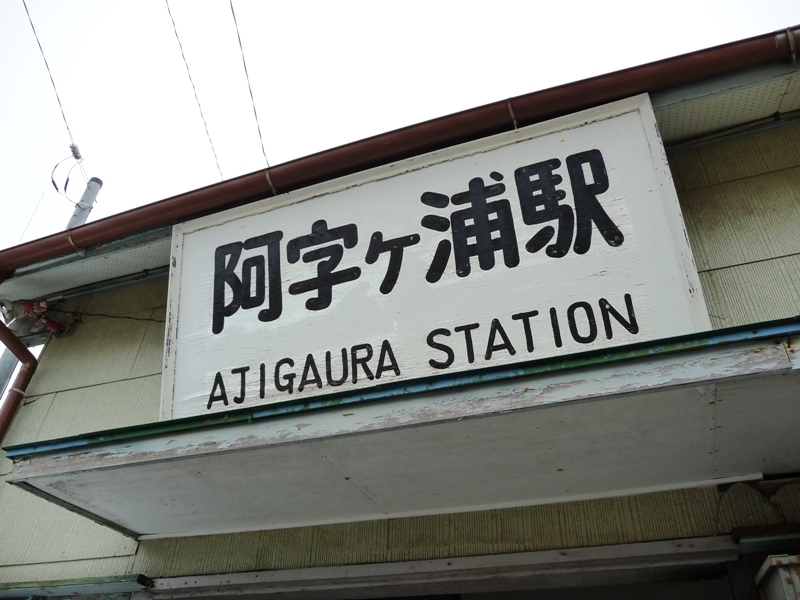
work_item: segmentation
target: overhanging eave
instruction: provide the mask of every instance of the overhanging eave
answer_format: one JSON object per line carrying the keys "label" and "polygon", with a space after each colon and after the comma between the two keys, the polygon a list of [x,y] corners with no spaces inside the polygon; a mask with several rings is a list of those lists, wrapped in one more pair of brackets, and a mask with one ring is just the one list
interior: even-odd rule
{"label": "overhanging eave", "polygon": [[800,331],[796,319],[757,327],[707,333],[650,345],[617,360],[593,360],[589,354],[567,369],[516,369],[514,377],[486,377],[471,385],[446,385],[443,378],[407,395],[334,402],[319,410],[258,412],[238,413],[226,423],[170,422],[52,442],[9,448],[7,453],[16,460],[8,481],[135,537],[163,537],[252,530],[508,507],[681,488],[758,478],[764,473],[800,472],[800,445],[796,433],[800,420],[796,402],[800,371],[791,341]]}

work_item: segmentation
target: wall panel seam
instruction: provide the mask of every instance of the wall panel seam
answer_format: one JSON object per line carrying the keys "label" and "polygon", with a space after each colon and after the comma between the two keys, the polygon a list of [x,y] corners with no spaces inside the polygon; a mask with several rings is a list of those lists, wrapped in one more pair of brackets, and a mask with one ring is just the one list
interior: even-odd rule
{"label": "wall panel seam", "polygon": [[726,180],[715,183],[709,183],[704,185],[700,185],[696,187],[686,187],[686,184],[683,184],[683,188],[680,193],[682,201],[684,195],[707,189],[734,184],[740,182],[754,179],[787,171],[791,171],[800,168],[800,164],[796,164],[788,167],[785,167],[753,173],[744,176]]}
{"label": "wall panel seam", "polygon": [[788,258],[799,257],[800,253],[792,253],[790,254],[781,255],[768,258],[760,259],[738,263],[737,264],[711,268],[707,269],[699,269],[697,273],[709,273],[731,269],[733,269],[744,266]]}
{"label": "wall panel seam", "polygon": [[52,394],[57,394],[65,392],[75,391],[79,390],[112,385],[119,383],[138,380],[163,375],[160,371],[128,378],[117,379],[109,381],[75,387],[73,388],[67,388],[59,389],[44,393],[36,394],[36,397],[40,397]]}

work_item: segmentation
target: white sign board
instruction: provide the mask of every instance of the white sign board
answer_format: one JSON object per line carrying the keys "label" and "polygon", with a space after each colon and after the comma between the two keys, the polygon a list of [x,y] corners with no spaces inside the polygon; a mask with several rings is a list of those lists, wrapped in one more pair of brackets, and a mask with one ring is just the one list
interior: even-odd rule
{"label": "white sign board", "polygon": [[710,327],[671,177],[647,95],[403,161],[175,226],[161,417],[176,418],[288,401],[301,401],[325,394],[352,394],[370,387],[523,362],[691,333]]}

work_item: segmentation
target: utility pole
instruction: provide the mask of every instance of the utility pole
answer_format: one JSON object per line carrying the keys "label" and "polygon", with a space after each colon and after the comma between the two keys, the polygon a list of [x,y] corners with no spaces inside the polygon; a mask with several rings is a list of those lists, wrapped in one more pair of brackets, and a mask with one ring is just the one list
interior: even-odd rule
{"label": "utility pole", "polygon": [[66,228],[68,230],[81,225],[85,223],[96,199],[99,192],[102,187],[103,183],[99,178],[93,177],[88,180],[85,191],[77,204],[74,212]]}

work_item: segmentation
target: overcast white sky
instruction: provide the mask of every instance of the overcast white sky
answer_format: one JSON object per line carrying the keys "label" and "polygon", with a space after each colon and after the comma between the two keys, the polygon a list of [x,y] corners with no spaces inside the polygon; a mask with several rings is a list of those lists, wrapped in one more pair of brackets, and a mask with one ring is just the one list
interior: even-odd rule
{"label": "overcast white sky", "polygon": [[[799,24],[800,0],[712,0],[544,2],[540,1],[440,2],[435,0],[394,2],[277,2],[233,0],[267,153],[272,165],[341,144],[481,104]],[[219,175],[164,0],[26,0],[55,81],[72,134],[85,159],[86,172],[105,181],[91,221],[221,180]],[[49,175],[58,161],[69,155],[69,140],[48,75],[21,0],[0,0],[0,248],[51,234],[64,228],[74,207],[54,190]],[[170,0],[170,5],[223,175],[226,179],[265,167],[228,0]],[[73,170],[67,194],[76,201],[85,187],[78,169]],[[65,161],[55,174],[61,187],[73,160]]]}

